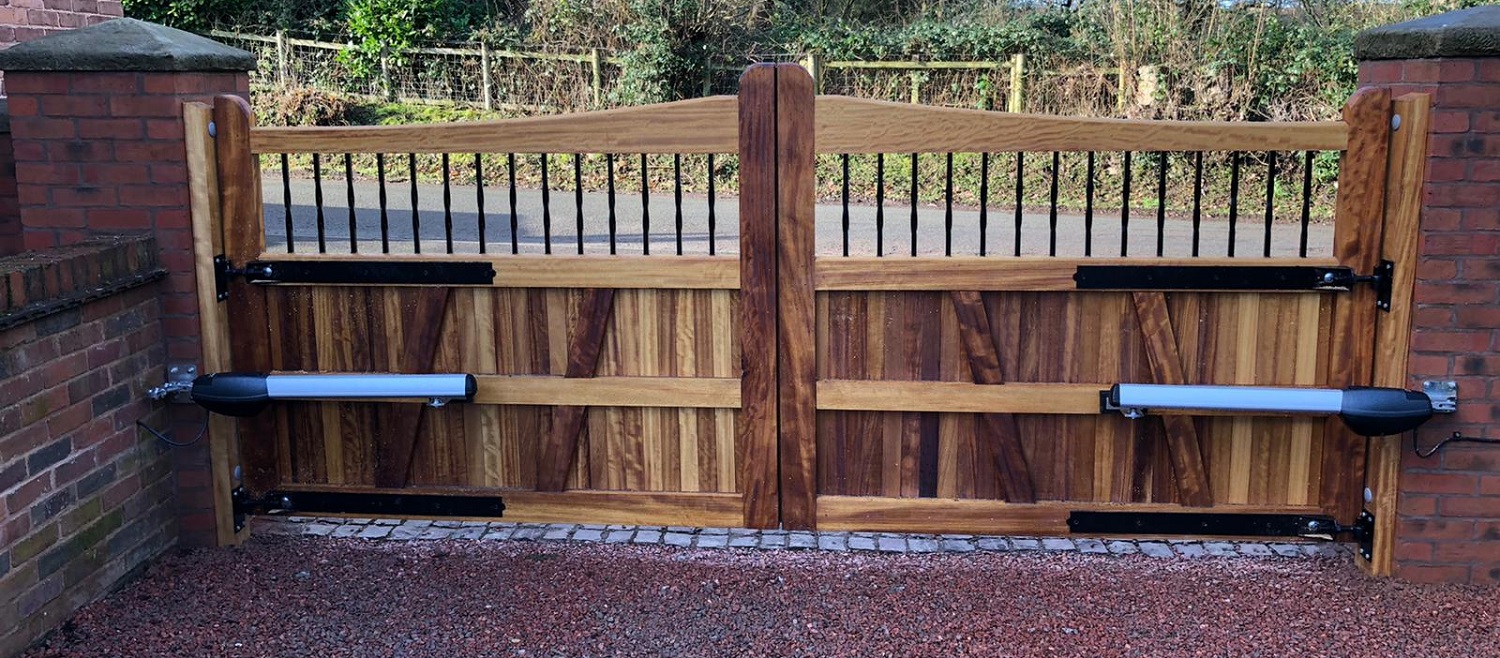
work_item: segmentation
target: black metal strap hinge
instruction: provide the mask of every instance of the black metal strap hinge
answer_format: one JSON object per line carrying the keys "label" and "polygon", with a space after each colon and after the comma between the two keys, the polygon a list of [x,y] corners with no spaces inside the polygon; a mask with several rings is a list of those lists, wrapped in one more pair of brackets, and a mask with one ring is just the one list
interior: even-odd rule
{"label": "black metal strap hinge", "polygon": [[1070,513],[1067,523],[1071,532],[1078,534],[1103,535],[1177,535],[1200,536],[1289,537],[1330,540],[1346,535],[1358,543],[1361,552],[1367,559],[1373,544],[1374,517],[1365,511],[1353,526],[1343,526],[1331,517],[1292,514],[1163,512],[1123,512],[1075,511]]}
{"label": "black metal strap hinge", "polygon": [[235,268],[225,255],[214,256],[213,263],[214,267],[216,295],[217,300],[223,301],[228,299],[230,282],[233,277],[251,277],[256,273],[250,268]]}
{"label": "black metal strap hinge", "polygon": [[1082,265],[1077,267],[1074,278],[1077,290],[1165,291],[1348,291],[1358,284],[1373,284],[1377,295],[1377,307],[1383,310],[1390,310],[1394,262],[1382,261],[1370,275],[1358,275],[1351,268],[1338,266],[1258,265]]}
{"label": "black metal strap hinge", "polygon": [[459,286],[492,285],[497,273],[491,263],[467,261],[403,261],[332,259],[323,261],[253,261],[238,269],[221,254],[214,259],[216,292],[219,300],[228,299],[230,282],[233,277],[242,277],[254,284],[399,285]]}
{"label": "black metal strap hinge", "polygon": [[349,514],[370,517],[460,517],[501,518],[506,507],[501,496],[446,495],[362,492],[270,492],[259,498],[252,497],[241,487],[234,490],[232,496],[234,522],[236,533],[244,528],[248,515],[281,514]]}

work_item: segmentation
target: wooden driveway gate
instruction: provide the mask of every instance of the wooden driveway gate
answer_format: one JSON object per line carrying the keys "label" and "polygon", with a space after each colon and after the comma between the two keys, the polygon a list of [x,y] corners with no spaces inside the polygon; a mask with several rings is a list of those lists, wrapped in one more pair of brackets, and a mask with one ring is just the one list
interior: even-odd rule
{"label": "wooden driveway gate", "polygon": [[[247,492],[391,492],[504,497],[507,520],[982,533],[1068,534],[1070,513],[1091,510],[1314,514],[1353,523],[1369,483],[1377,506],[1393,503],[1391,448],[1350,434],[1337,419],[1167,415],[1134,420],[1100,411],[1100,392],[1116,382],[1311,386],[1404,385],[1404,359],[1419,170],[1425,98],[1403,98],[1393,104],[1415,130],[1391,132],[1392,102],[1384,92],[1363,91],[1350,100],[1344,121],[1309,123],[1186,123],[1040,117],[815,96],[810,78],[795,65],[762,65],[746,72],[739,95],[568,116],[411,127],[256,128],[244,102],[222,97],[211,111],[218,137],[198,142],[200,255],[225,255],[228,299],[212,322],[228,326],[221,371],[472,372],[480,381],[474,404],[289,403],[240,424],[239,451]],[[1157,225],[1156,243],[1125,245],[1131,231],[1078,257],[1058,254],[1055,183],[1049,252],[1022,254],[1022,214],[994,220],[990,241],[1005,245],[985,255],[819,255],[815,215],[818,191],[838,188],[817,162],[873,154],[948,156],[948,253],[952,238],[952,153],[1005,155],[1044,153],[1077,155],[1103,153],[1126,153],[1125,214],[1129,218],[1129,157],[1236,152],[1276,153],[1342,152],[1331,255],[1307,255],[1305,217],[1301,253],[1271,257],[1268,219],[1265,254],[1218,256],[1194,255],[1174,259],[1155,207],[1134,220]],[[451,212],[442,253],[390,254],[384,177],[425,154],[441,154],[446,193],[450,154],[541,154],[545,186],[547,154],[610,154],[610,255],[578,239],[546,254],[520,253],[513,222],[510,246],[487,252],[481,196],[478,253],[454,253]],[[681,246],[681,162],[711,154],[738,165],[738,255],[616,255],[614,165],[641,156],[670,157],[678,173],[678,250]],[[350,234],[326,238],[320,186],[317,246],[294,239],[289,191],[285,245],[268,251],[259,166],[288,155],[354,171],[353,158],[376,157],[381,186],[381,242],[364,242],[349,210]],[[1397,261],[1394,276],[1365,284],[1385,260]],[[584,223],[581,164],[574,164],[578,190],[578,226]],[[189,123],[207,121],[209,108],[188,107]],[[1137,181],[1137,198],[1151,198],[1156,181]],[[845,191],[844,253],[848,254],[848,203]]]}

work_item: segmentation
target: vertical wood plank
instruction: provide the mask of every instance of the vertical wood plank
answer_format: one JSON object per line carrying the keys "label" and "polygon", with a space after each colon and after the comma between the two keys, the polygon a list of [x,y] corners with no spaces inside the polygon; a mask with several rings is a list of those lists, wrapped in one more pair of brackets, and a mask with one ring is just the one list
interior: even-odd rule
{"label": "vertical wood plank", "polygon": [[[1379,261],[1390,143],[1391,110],[1389,89],[1363,88],[1352,96],[1343,113],[1349,128],[1349,143],[1341,165],[1334,228],[1334,255],[1341,264],[1352,268],[1359,274],[1370,274]],[[1330,389],[1368,384],[1372,381],[1375,342],[1370,334],[1376,323],[1375,293],[1372,286],[1356,286],[1352,292],[1338,297],[1334,303],[1326,384]],[[1342,524],[1353,523],[1362,503],[1366,440],[1347,429],[1337,417],[1329,417],[1324,426],[1324,450],[1320,506]]]}
{"label": "vertical wood plank", "polygon": [[[585,289],[575,325],[569,337],[566,366],[564,376],[570,378],[586,378],[594,376],[614,302],[614,289]],[[580,435],[588,407],[579,406],[559,406],[554,409],[552,424],[541,451],[537,475],[537,489],[543,491],[562,491],[572,470]]]}
{"label": "vertical wood plank", "polygon": [[[451,292],[450,288],[414,288],[404,292],[412,297],[401,320],[400,359],[393,361],[392,367],[400,371],[422,373],[432,369]],[[380,441],[375,446],[374,482],[377,487],[401,488],[407,485],[423,417],[428,413],[427,405],[402,405],[388,404],[379,406]]]}
{"label": "vertical wood plank", "polygon": [[741,456],[738,480],[744,496],[744,524],[750,528],[775,528],[779,520],[777,445],[777,254],[777,193],[776,66],[765,64],[750,67],[740,78],[739,113],[739,176],[741,285],[738,299],[741,351],[742,405],[737,428]]}
{"label": "vertical wood plank", "polygon": [[[223,243],[225,257],[238,266],[260,256],[264,249],[264,235],[260,171],[257,157],[250,151],[249,137],[254,121],[248,101],[240,96],[222,95],[215,98],[213,115],[216,128],[215,149],[219,187],[220,215],[224,228]],[[236,370],[255,372],[270,370],[270,333],[265,290],[236,277],[230,284],[225,313],[236,320],[230,326],[230,365]],[[276,414],[259,414],[239,421],[243,485],[250,495],[261,495],[275,487],[282,477],[278,470],[278,442],[266,438],[278,436]]]}
{"label": "vertical wood plank", "polygon": [[[1132,294],[1146,349],[1146,353],[1156,384],[1186,384],[1175,334],[1164,294],[1136,292]],[[1204,467],[1196,429],[1190,416],[1174,416],[1161,416],[1165,427],[1169,456],[1182,502],[1194,506],[1212,506],[1212,494]]]}
{"label": "vertical wood plank", "polygon": [[[1036,496],[1014,414],[978,414],[976,440],[982,444],[988,459],[996,465],[999,478],[999,488],[1008,502],[1035,502]],[[960,338],[967,356],[972,378],[975,384],[1002,385],[1005,381],[990,319],[981,294],[975,291],[953,291],[950,295],[958,320]]]}
{"label": "vertical wood plank", "polygon": [[799,64],[777,64],[776,80],[777,176],[777,292],[779,360],[778,364],[781,502],[783,526],[788,529],[814,529],[816,525],[816,376],[814,266],[816,177],[814,166],[814,91],[811,77]]}

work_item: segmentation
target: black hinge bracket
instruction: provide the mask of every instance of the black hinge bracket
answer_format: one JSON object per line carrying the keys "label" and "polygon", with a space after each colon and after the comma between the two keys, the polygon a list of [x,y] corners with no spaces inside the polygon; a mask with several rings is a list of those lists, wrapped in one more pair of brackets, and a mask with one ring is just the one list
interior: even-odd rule
{"label": "black hinge bracket", "polygon": [[1391,309],[1394,273],[1394,262],[1387,260],[1382,260],[1371,275],[1355,278],[1355,283],[1369,283],[1373,285],[1376,295],[1376,305],[1380,310],[1389,312]]}
{"label": "black hinge bracket", "polygon": [[1107,535],[1176,535],[1201,536],[1290,537],[1332,539],[1344,529],[1332,517],[1286,514],[1187,513],[1169,512],[1120,512],[1072,511],[1067,521],[1070,531],[1076,534]]}
{"label": "black hinge bracket", "polygon": [[220,301],[228,300],[230,283],[233,277],[252,277],[252,271],[247,268],[235,268],[225,255],[220,254],[214,257],[213,261],[215,281],[216,299]]}
{"label": "black hinge bracket", "polygon": [[216,295],[220,301],[228,299],[230,282],[234,277],[242,277],[252,284],[264,285],[283,284],[370,285],[486,286],[493,284],[497,272],[491,263],[467,261],[404,261],[332,259],[324,261],[253,261],[237,269],[224,255],[214,257]]}
{"label": "black hinge bracket", "polygon": [[1350,268],[1341,266],[1215,265],[1078,265],[1073,278],[1077,290],[1160,291],[1272,291],[1347,292],[1359,284],[1372,284],[1376,292],[1378,308],[1389,311],[1391,303],[1394,262],[1382,260],[1370,275],[1358,275]]}
{"label": "black hinge bracket", "polygon": [[1348,528],[1357,544],[1359,554],[1367,561],[1373,559],[1373,547],[1375,531],[1375,517],[1369,510],[1362,510],[1354,524]]}
{"label": "black hinge bracket", "polygon": [[252,497],[241,488],[236,488],[232,496],[234,520],[236,532],[244,527],[245,519],[250,515],[281,514],[348,514],[373,517],[389,516],[394,517],[414,516],[423,517],[502,517],[506,507],[502,498],[497,496],[447,495],[363,492],[288,492],[272,491],[259,498]]}

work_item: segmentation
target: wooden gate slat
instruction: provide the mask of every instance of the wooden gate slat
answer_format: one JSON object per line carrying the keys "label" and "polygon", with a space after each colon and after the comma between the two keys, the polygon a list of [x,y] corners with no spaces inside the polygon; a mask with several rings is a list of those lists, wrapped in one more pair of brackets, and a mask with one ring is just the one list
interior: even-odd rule
{"label": "wooden gate slat", "polygon": [[[1164,293],[1139,292],[1132,295],[1153,377],[1157,384],[1186,384],[1185,376]],[[1169,457],[1182,503],[1192,506],[1210,506],[1213,502],[1196,429],[1191,416],[1160,416],[1165,426]]]}
{"label": "wooden gate slat", "polygon": [[[422,421],[429,408],[425,405],[381,405],[378,414],[381,429],[373,434],[380,437],[375,450],[374,480],[377,487],[401,488],[407,486]],[[393,370],[419,373],[430,371],[435,357],[445,315],[451,292],[450,288],[415,288],[410,294],[414,297],[402,319],[402,337],[400,354],[405,358],[392,364]]]}
{"label": "wooden gate slat", "polygon": [[[1034,485],[1026,461],[1015,416],[1011,414],[978,413],[977,429],[980,441],[988,452],[989,459],[996,464],[1000,490],[1008,502],[1035,502],[1036,497]],[[951,296],[959,324],[959,333],[975,384],[1002,385],[1005,380],[988,313],[981,294],[976,291],[953,291]]]}
{"label": "wooden gate slat", "polygon": [[[614,304],[615,290],[595,288],[584,290],[576,319],[569,338],[567,360],[564,376],[568,378],[588,378],[594,376],[603,346],[605,333]],[[554,409],[551,427],[543,444],[538,465],[537,490],[555,492],[564,490],[575,457],[588,406],[559,406]]]}
{"label": "wooden gate slat", "polygon": [[737,430],[740,457],[739,482],[744,495],[744,526],[752,528],[776,527],[779,517],[776,489],[777,460],[776,371],[778,355],[776,321],[776,125],[775,120],[776,70],[772,64],[751,66],[740,79],[739,111],[740,133],[740,292],[737,311],[740,317],[742,404]]}

